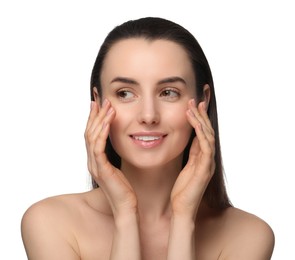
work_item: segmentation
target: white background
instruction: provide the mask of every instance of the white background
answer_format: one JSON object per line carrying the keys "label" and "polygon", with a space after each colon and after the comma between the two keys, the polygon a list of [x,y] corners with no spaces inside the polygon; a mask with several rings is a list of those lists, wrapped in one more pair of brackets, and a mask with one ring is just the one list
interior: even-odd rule
{"label": "white background", "polygon": [[276,235],[276,245],[272,260],[295,259],[294,246],[294,177],[294,115],[295,110],[294,93],[295,84],[294,75],[295,47],[294,32],[295,16],[291,1],[280,0],[276,1],[178,1],[174,4],[169,1],[36,1],[7,1],[0,2],[0,125],[0,209],[0,235],[1,259],[26,259],[20,235],[20,222],[23,213],[31,204],[46,197],[64,193],[82,192],[88,190],[90,186],[87,170],[83,134],[90,106],[89,88],[90,73],[100,45],[107,33],[115,26],[127,20],[147,16],[158,16],[170,19],[184,26],[194,34],[205,51],[213,72],[218,103],[222,149],[229,194],[235,206],[258,215],[270,224]]}

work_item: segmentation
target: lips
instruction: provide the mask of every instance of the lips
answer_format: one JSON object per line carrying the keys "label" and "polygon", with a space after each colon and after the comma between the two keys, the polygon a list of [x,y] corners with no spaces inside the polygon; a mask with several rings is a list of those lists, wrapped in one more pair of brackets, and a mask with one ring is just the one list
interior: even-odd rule
{"label": "lips", "polygon": [[167,134],[156,132],[152,132],[148,133],[144,132],[145,133],[137,133],[130,135],[130,136],[135,144],[140,147],[145,148],[153,148],[159,146],[163,141]]}

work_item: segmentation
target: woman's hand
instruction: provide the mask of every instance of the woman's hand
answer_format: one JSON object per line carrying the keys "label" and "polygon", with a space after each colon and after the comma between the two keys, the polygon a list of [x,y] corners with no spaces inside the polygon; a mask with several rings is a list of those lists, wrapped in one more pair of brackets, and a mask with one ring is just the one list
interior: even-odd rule
{"label": "woman's hand", "polygon": [[189,109],[187,112],[187,117],[189,122],[195,130],[196,136],[193,141],[190,150],[188,162],[179,175],[172,190],[171,197],[172,208],[173,214],[185,216],[195,219],[198,209],[198,208],[208,184],[215,171],[215,162],[214,158],[215,154],[215,141],[214,132],[207,114],[205,102],[200,102],[197,108],[194,100],[189,100]]}
{"label": "woman's hand", "polygon": [[171,219],[167,258],[168,260],[189,259],[196,259],[196,243],[195,236],[196,232],[195,221],[199,206],[201,202],[204,193],[210,180],[214,173],[215,169],[215,162],[214,158],[215,154],[215,144],[214,131],[212,127],[206,111],[205,102],[200,103],[197,108],[194,101],[190,99],[187,114],[188,120],[195,130],[196,136],[193,141],[190,150],[188,162],[179,175],[172,190],[171,195],[172,218]]}
{"label": "woman's hand", "polygon": [[93,178],[97,182],[107,198],[112,209],[114,217],[114,222],[115,226],[114,230],[112,248],[110,254],[110,260],[124,259],[139,260],[141,255],[137,210],[137,200],[134,192],[131,186],[121,171],[113,166],[109,161],[105,153],[106,139],[107,141],[111,123],[115,117],[115,111],[108,100],[104,100],[101,110],[96,102],[92,102],[91,109],[85,133],[85,137],[88,157],[88,168]]}
{"label": "woman's hand", "polygon": [[97,182],[107,198],[111,206],[114,216],[115,216],[127,213],[136,213],[137,201],[134,191],[131,186],[121,171],[113,166],[109,161],[105,153],[106,139],[107,141],[111,123],[115,117],[115,111],[108,100],[105,100],[100,109],[96,101],[91,103],[91,111],[89,116],[85,133],[85,137],[88,159],[88,169],[95,181]]}

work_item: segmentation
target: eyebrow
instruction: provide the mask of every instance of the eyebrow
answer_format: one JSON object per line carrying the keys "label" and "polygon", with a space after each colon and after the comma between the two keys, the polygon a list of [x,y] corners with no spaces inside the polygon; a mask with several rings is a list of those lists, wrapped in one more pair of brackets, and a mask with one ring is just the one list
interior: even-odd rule
{"label": "eyebrow", "polygon": [[[171,83],[179,82],[185,85],[187,85],[185,80],[183,78],[176,76],[172,77],[165,78],[157,82],[159,83],[156,84],[162,85],[160,84]],[[111,83],[118,82],[130,84],[135,85],[139,85],[139,83],[133,79],[132,78],[122,77],[115,77],[111,82]]]}
{"label": "eyebrow", "polygon": [[163,79],[158,82],[158,84],[173,83],[177,82],[184,83],[182,84],[187,85],[185,80],[183,78],[176,76],[174,77],[170,77]]}
{"label": "eyebrow", "polygon": [[115,77],[110,83],[118,82],[130,84],[139,85],[137,84],[139,83],[134,80],[130,78],[122,77]]}

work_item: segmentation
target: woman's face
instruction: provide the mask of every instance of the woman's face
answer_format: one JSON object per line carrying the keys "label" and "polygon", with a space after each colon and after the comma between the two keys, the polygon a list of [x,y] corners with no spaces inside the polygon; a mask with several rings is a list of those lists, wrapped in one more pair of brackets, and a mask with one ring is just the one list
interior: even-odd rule
{"label": "woman's face", "polygon": [[121,40],[113,45],[106,57],[101,75],[102,93],[102,99],[106,98],[110,101],[116,112],[115,120],[111,123],[110,136],[113,147],[122,159],[122,165],[129,164],[139,168],[150,168],[165,165],[170,162],[181,163],[183,151],[188,142],[192,129],[186,118],[186,112],[189,100],[196,97],[195,87],[196,83],[192,66],[186,52],[179,44],[166,40],[158,40],[150,41],[139,38]]}

